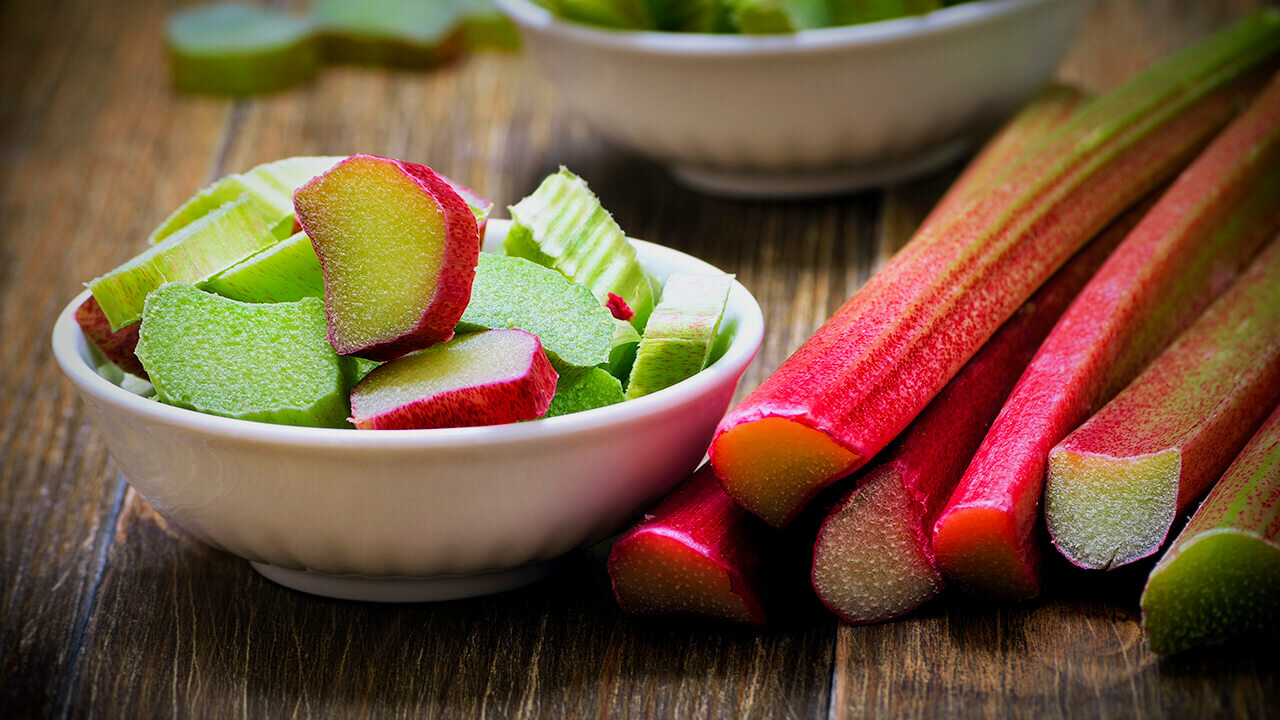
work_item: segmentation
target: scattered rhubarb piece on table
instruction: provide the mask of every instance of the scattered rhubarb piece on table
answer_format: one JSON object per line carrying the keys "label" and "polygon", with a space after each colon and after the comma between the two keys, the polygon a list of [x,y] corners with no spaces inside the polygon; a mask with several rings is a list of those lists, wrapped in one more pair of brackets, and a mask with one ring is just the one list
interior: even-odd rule
{"label": "scattered rhubarb piece on table", "polygon": [[307,19],[264,7],[229,2],[186,8],[174,13],[166,24],[165,33],[174,84],[181,91],[212,94],[245,95],[279,90],[305,82],[313,76],[319,64],[319,49],[310,23]]}
{"label": "scattered rhubarb piece on table", "polygon": [[1055,547],[1074,564],[1091,569],[1113,569],[1156,553],[1163,544],[1177,515],[1186,511],[1204,495],[1280,399],[1280,242],[1279,238],[1268,246],[1240,279],[1130,385],[1051,451],[1045,491],[1045,515]]}
{"label": "scattered rhubarb piece on table", "polygon": [[147,297],[136,354],[148,372],[158,398],[168,404],[225,417],[301,426],[346,427],[349,361],[339,357],[327,343],[323,304],[318,298],[307,298],[295,303],[249,304],[227,299],[183,283],[171,283],[156,290]]}
{"label": "scattered rhubarb piece on table", "polygon": [[1139,219],[1148,202],[1128,212],[1069,261],[1005,323],[871,468],[856,477],[856,487],[832,508],[821,527],[813,550],[812,583],[821,601],[841,618],[854,623],[877,622],[904,614],[935,596],[945,585],[937,566],[932,542],[932,526],[1020,374],[1062,313]]}
{"label": "scattered rhubarb piece on table", "polygon": [[140,319],[147,294],[168,282],[200,282],[277,242],[249,203],[248,198],[242,198],[218,209],[190,224],[105,275],[90,282],[89,287],[114,331]]}
{"label": "scattered rhubarb piece on table", "polygon": [[450,338],[469,300],[480,248],[476,215],[449,183],[426,166],[366,155],[350,157],[297,190],[294,196],[296,215],[322,264],[330,341],[339,353],[386,361]]}
{"label": "scattered rhubarb piece on table", "polygon": [[557,376],[536,335],[514,328],[462,334],[452,340],[378,366],[351,390],[351,421],[360,429],[410,429],[497,425],[542,417],[547,411],[555,391]]}
{"label": "scattered rhubarb piece on table", "polygon": [[939,564],[947,578],[974,592],[1026,598],[1039,591],[1040,503],[1050,449],[1129,382],[1212,302],[1239,273],[1280,224],[1280,208],[1274,200],[1280,192],[1280,94],[1274,85],[1178,178],[1074,302],[1022,375],[934,528],[934,542]]}
{"label": "scattered rhubarb piece on table", "polygon": [[318,30],[324,61],[412,68],[427,68],[444,64],[456,58],[462,49],[463,32],[460,12],[453,2],[425,2],[421,0],[319,0],[310,7],[310,15]]}
{"label": "scattered rhubarb piece on table", "polygon": [[638,347],[626,390],[626,399],[634,399],[673,385],[700,372],[708,363],[733,280],[729,275],[701,275],[678,273],[671,275],[664,285],[661,299],[647,323]]}
{"label": "scattered rhubarb piece on table", "polygon": [[621,298],[633,314],[631,321],[637,330],[642,332],[656,300],[647,275],[621,229],[583,180],[562,167],[559,172],[547,177],[532,194],[509,208],[513,223],[504,242],[507,255],[525,258],[542,265],[556,269],[570,279],[589,288],[601,304],[607,304],[611,293]]}
{"label": "scattered rhubarb piece on table", "polygon": [[709,466],[704,466],[674,490],[636,526],[626,532],[614,545],[608,559],[608,570],[616,598],[623,611],[640,614],[692,613],[752,624],[764,624],[765,616],[760,596],[759,563],[765,552],[767,526],[739,507],[721,489]]}
{"label": "scattered rhubarb piece on table", "polygon": [[616,322],[608,310],[598,303],[588,289],[569,280],[555,271],[523,259],[490,254],[480,253],[470,301],[458,325],[458,332],[469,332],[484,329],[521,329],[539,336],[547,353],[559,364],[588,367],[608,362],[614,339]]}
{"label": "scattered rhubarb piece on table", "polygon": [[1031,156],[1023,158],[1007,177],[958,209],[955,221],[920,232],[772,375],[722,420],[711,448],[711,461],[727,492],[738,502],[776,527],[786,525],[820,490],[864,464],[901,432],[1008,317],[1072,254],[1129,206],[1178,171],[1223,126],[1262,80],[1257,71],[1280,54],[1280,13],[1262,12],[1164,61],[1114,91],[1084,106]]}
{"label": "scattered rhubarb piece on table", "polygon": [[1194,646],[1232,640],[1271,639],[1280,634],[1280,408],[1276,409],[1232,464],[1151,573],[1141,598],[1142,620],[1152,651],[1163,654],[1179,652]]}

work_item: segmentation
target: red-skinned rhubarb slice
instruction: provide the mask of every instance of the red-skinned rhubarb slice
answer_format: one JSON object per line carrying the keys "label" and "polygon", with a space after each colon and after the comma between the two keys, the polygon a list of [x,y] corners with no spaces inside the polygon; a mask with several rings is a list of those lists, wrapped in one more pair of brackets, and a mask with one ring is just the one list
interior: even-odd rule
{"label": "red-skinned rhubarb slice", "polygon": [[1141,599],[1142,621],[1151,649],[1162,654],[1178,652],[1197,645],[1237,639],[1275,638],[1280,632],[1280,408],[1276,409],[1233,463],[1150,574]]}
{"label": "red-skinned rhubarb slice", "polygon": [[517,329],[500,329],[468,334],[379,366],[362,379],[351,391],[351,422],[359,429],[404,429],[458,427],[502,424],[539,418],[546,413],[555,392],[557,376],[536,335]]}
{"label": "red-skinned rhubarb slice", "polygon": [[1182,167],[1231,117],[1240,101],[1259,86],[1258,70],[1280,54],[1280,11],[1260,13],[1165,61],[1084,108],[1005,178],[957,210],[955,223],[918,233],[888,266],[866,283],[820,330],[721,422],[711,449],[711,461],[728,494],[774,526],[785,526],[820,489],[864,464],[901,432],[995,331],[1063,262],[1126,208]]}
{"label": "red-skinned rhubarb slice", "polygon": [[738,506],[723,492],[709,466],[704,465],[615,543],[608,559],[608,570],[617,601],[624,611],[639,614],[698,614],[751,624],[764,624],[765,616],[760,596],[759,563],[765,549],[764,537],[769,528]]}
{"label": "red-skinned rhubarb slice", "polygon": [[1152,555],[1161,547],[1177,515],[1186,511],[1204,495],[1280,399],[1280,240],[1270,244],[1242,277],[1128,387],[1051,451],[1045,494],[1046,522],[1055,546],[1072,564],[1091,569],[1112,569]]}
{"label": "red-skinned rhubarb slice", "polygon": [[853,623],[877,622],[904,614],[935,596],[945,585],[936,565],[932,543],[932,526],[1017,379],[1061,314],[1150,206],[1147,202],[1129,211],[1065,265],[1012,316],[869,470],[856,478],[858,485],[828,512],[814,547],[812,582],[820,600],[841,618]]}
{"label": "red-skinned rhubarb slice", "polygon": [[147,374],[135,353],[141,323],[135,322],[113,331],[109,321],[94,297],[90,295],[75,311],[75,319],[86,339],[93,343],[104,358],[124,371],[145,379]]}
{"label": "red-skinned rhubarb slice", "polygon": [[296,215],[322,263],[330,342],[340,354],[387,361],[449,338],[469,301],[479,252],[478,227],[475,214],[450,183],[425,166],[366,155],[357,155],[343,161],[297,190],[294,196]]}
{"label": "red-skinned rhubarb slice", "polygon": [[1201,313],[1241,271],[1280,221],[1280,209],[1274,201],[1280,191],[1280,95],[1274,85],[1180,176],[1075,301],[1026,370],[978,451],[935,527],[934,540],[939,565],[948,578],[974,592],[1025,598],[1039,593],[1038,550],[1039,505],[1049,450],[1098,407],[1112,397]]}

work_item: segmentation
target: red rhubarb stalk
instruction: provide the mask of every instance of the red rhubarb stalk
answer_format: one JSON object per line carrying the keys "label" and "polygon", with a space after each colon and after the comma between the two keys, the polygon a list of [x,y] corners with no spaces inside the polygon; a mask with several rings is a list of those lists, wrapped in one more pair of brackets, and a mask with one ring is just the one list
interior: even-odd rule
{"label": "red rhubarb stalk", "polygon": [[1273,83],[1245,115],[1236,120],[1176,181],[1077,298],[1031,362],[985,438],[933,530],[938,563],[947,578],[976,593],[1027,598],[1039,593],[1038,548],[1039,506],[1049,450],[1098,407],[1111,398],[1201,313],[1239,273],[1280,223],[1280,115],[1280,89]]}
{"label": "red rhubarb stalk", "polygon": [[738,502],[776,527],[786,525],[818,491],[864,464],[900,433],[1012,313],[1070,256],[1125,209],[1182,167],[1227,121],[1260,81],[1256,72],[1280,55],[1280,11],[1261,13],[1157,65],[1120,88],[1090,103],[1001,181],[958,209],[955,223],[918,233],[888,266],[866,283],[823,327],[721,422],[709,453],[725,490]]}
{"label": "red rhubarb stalk", "polygon": [[1280,406],[1271,415],[1219,481],[1149,576],[1141,599],[1142,623],[1153,651],[1164,654],[1178,652],[1196,645],[1242,638],[1275,637],[1280,635]]}
{"label": "red rhubarb stalk", "polygon": [[1176,515],[1185,512],[1204,495],[1280,399],[1280,241],[1273,241],[1239,280],[1129,386],[1050,452],[1045,502],[1048,529],[1058,550],[1074,564],[1091,569],[1112,569],[1152,555],[1163,545]]}
{"label": "red rhubarb stalk", "polygon": [[935,564],[931,529],[936,518],[1019,375],[1072,300],[1141,217],[1149,202],[1129,211],[1063,267],[1007,321],[868,471],[857,478],[857,487],[836,504],[823,522],[814,549],[812,580],[817,595],[828,608],[850,623],[866,623],[890,619],[912,610],[936,595],[945,583]]}
{"label": "red rhubarb stalk", "polygon": [[709,466],[705,465],[665,498],[642,522],[623,535],[613,546],[607,565],[616,599],[624,611],[640,614],[693,613],[753,624],[761,624],[766,620],[761,600],[760,559],[765,549],[766,526],[737,505],[723,492]]}

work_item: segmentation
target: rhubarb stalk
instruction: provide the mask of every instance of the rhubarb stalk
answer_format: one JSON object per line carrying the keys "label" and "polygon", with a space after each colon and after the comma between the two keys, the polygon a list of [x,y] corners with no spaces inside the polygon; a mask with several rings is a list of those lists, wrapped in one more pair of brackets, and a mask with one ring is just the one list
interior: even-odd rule
{"label": "rhubarb stalk", "polygon": [[1176,515],[1185,512],[1223,471],[1280,398],[1280,241],[1274,241],[1224,295],[1119,395],[1051,451],[1045,493],[1046,522],[1056,548],[1074,564],[1091,569],[1111,569],[1154,554],[1164,543]]}
{"label": "rhubarb stalk", "polygon": [[819,490],[863,465],[900,433],[1012,313],[1070,256],[1125,209],[1182,167],[1232,116],[1241,99],[1258,87],[1257,71],[1280,55],[1280,11],[1263,12],[1162,62],[1115,91],[1092,102],[999,182],[956,210],[954,222],[920,231],[885,269],[868,281],[823,327],[721,422],[709,453],[725,490],[744,507],[776,526],[785,526]]}
{"label": "rhubarb stalk", "polygon": [[1180,176],[1072,304],[1025,371],[977,452],[933,531],[938,563],[949,580],[978,593],[1027,598],[1039,592],[1038,562],[1039,508],[1049,450],[1093,411],[1113,396],[1200,314],[1240,272],[1280,222],[1280,207],[1274,202],[1280,191],[1280,89],[1274,84]]}
{"label": "rhubarb stalk", "polygon": [[1210,642],[1280,634],[1280,411],[1278,407],[1233,463],[1151,573],[1141,598],[1142,620],[1152,650],[1165,655]]}

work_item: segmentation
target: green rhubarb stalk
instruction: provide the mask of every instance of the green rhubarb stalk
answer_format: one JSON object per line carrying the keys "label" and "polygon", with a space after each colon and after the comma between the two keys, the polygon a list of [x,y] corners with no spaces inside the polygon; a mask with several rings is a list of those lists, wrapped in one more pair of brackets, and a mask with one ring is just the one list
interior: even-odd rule
{"label": "green rhubarb stalk", "polygon": [[277,242],[246,197],[223,206],[185,227],[109,273],[90,282],[89,287],[114,331],[141,318],[146,295],[168,282],[200,282]]}
{"label": "green rhubarb stalk", "polygon": [[1274,201],[1280,193],[1280,86],[1273,84],[1178,178],[1067,311],[1026,370],[978,451],[935,527],[934,540],[940,566],[953,582],[976,592],[1024,597],[1038,593],[1039,509],[1049,451],[1095,409],[1114,396],[1199,315],[1244,267],[1280,224],[1280,208]]}
{"label": "green rhubarb stalk", "polygon": [[322,269],[309,237],[302,231],[291,237],[265,249],[216,275],[199,285],[201,289],[244,302],[257,303],[297,301],[304,297],[324,297],[324,289]]}
{"label": "green rhubarb stalk", "polygon": [[697,374],[708,364],[732,283],[732,276],[674,273],[667,279],[660,301],[651,316],[638,347],[626,391],[626,399],[632,399],[658,391]]}
{"label": "green rhubarb stalk", "polygon": [[711,461],[728,494],[776,527],[787,524],[819,490],[864,464],[902,431],[994,332],[1066,259],[1125,209],[1181,169],[1226,122],[1263,79],[1257,72],[1280,56],[1280,11],[1261,12],[1157,65],[1112,92],[1088,104],[1031,155],[1020,160],[1006,178],[957,210],[955,223],[925,227],[883,270],[865,284],[820,330],[721,422],[711,449]]}
{"label": "green rhubarb stalk", "polygon": [[1051,451],[1045,493],[1045,516],[1055,547],[1075,565],[1094,569],[1112,569],[1154,554],[1163,545],[1176,517],[1198,501],[1280,399],[1280,242],[1278,238],[1257,258],[1244,275],[1128,387]]}
{"label": "green rhubarb stalk", "polygon": [[1163,654],[1175,653],[1197,645],[1237,639],[1275,638],[1280,632],[1280,407],[1276,409],[1232,464],[1150,574],[1141,599],[1142,623],[1153,651]]}

